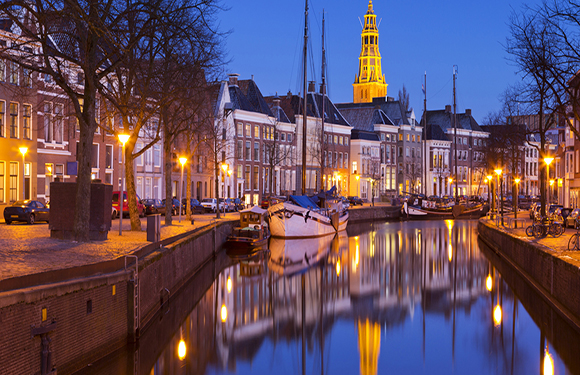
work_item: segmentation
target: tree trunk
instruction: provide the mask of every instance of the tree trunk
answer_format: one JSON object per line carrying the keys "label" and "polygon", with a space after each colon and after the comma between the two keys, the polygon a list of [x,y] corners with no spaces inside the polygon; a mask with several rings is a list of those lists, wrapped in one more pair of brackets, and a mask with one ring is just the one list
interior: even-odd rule
{"label": "tree trunk", "polygon": [[215,184],[216,207],[216,218],[220,220],[219,194],[219,173],[220,167],[219,169],[219,164],[217,161],[217,153],[214,152],[215,160],[214,164]]}
{"label": "tree trunk", "polygon": [[[91,191],[91,163],[93,136],[96,129],[96,124],[90,120],[85,125],[80,127],[79,144],[77,157],[78,167],[76,199],[76,208],[74,214],[74,236],[76,241],[83,242],[89,242],[89,236],[90,207]],[[84,115],[83,120],[88,118]]]}
{"label": "tree trunk", "polygon": [[125,148],[125,177],[127,192],[128,205],[131,227],[131,231],[142,231],[138,209],[137,208],[135,180],[133,166],[134,157],[133,153],[135,146],[135,140],[130,139]]}
{"label": "tree trunk", "polygon": [[172,225],[172,191],[171,187],[172,168],[171,143],[166,136],[164,138],[164,142],[163,146],[164,152],[164,158],[165,162],[164,166],[165,182],[165,196],[166,198],[165,203],[166,207],[165,222],[166,225]]}

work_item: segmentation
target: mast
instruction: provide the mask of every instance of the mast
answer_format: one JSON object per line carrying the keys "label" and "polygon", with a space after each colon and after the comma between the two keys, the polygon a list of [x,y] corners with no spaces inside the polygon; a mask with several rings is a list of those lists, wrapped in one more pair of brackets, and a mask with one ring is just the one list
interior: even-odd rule
{"label": "mast", "polygon": [[306,126],[307,120],[307,53],[308,31],[308,0],[305,0],[305,19],[304,36],[303,59],[303,121],[302,150],[302,195],[306,195],[306,148],[307,124]]}
{"label": "mast", "polygon": [[326,80],[325,75],[326,64],[325,57],[325,23],[324,10],[323,8],[322,27],[322,81],[321,86],[322,102],[321,125],[321,137],[320,142],[321,146],[320,151],[320,167],[321,171],[320,180],[320,191],[325,191],[323,178],[324,174],[324,138],[324,131],[325,109]]}
{"label": "mast", "polygon": [[426,80],[426,73],[425,71],[424,80],[423,90],[424,96],[424,105],[423,128],[423,156],[424,164],[423,169],[424,167],[423,180],[423,193],[427,198],[427,169],[428,165],[426,140],[427,134],[427,129],[426,125],[427,123],[426,116],[427,118],[426,105],[426,85],[427,87]]}
{"label": "mast", "polygon": [[457,155],[457,127],[456,104],[456,85],[455,85],[457,70],[457,65],[453,65],[453,110],[454,138],[454,142],[455,153],[454,157],[455,161],[455,204],[458,204],[458,179],[457,181],[458,176]]}

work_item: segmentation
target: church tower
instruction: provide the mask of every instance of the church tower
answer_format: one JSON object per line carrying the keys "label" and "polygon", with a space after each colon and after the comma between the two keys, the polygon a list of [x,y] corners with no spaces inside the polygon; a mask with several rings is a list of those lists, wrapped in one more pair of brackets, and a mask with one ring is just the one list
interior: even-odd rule
{"label": "church tower", "polygon": [[372,102],[373,97],[385,97],[387,94],[387,85],[381,67],[381,58],[378,45],[379,35],[376,19],[373,9],[372,0],[369,0],[368,10],[364,17],[365,23],[361,35],[361,52],[359,58],[359,69],[353,85],[353,103]]}

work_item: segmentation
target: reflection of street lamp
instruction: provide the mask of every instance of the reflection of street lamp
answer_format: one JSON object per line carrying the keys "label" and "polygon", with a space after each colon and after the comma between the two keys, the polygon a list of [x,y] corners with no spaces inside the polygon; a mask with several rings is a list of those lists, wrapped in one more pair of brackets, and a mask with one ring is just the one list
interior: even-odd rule
{"label": "reflection of street lamp", "polygon": [[[497,208],[498,210],[500,209],[500,205],[501,203],[501,208],[502,226],[503,224],[503,191],[500,186],[500,177],[502,173],[502,169],[498,169],[500,168],[496,169],[493,171],[497,174],[497,178],[498,184],[497,186],[500,191],[501,198],[501,202],[502,203],[498,202]],[[499,196],[496,191],[496,196],[499,200],[500,198],[500,196]]]}
{"label": "reflection of street lamp", "polygon": [[554,366],[552,357],[550,353],[549,352],[548,344],[546,344],[546,348],[544,356],[544,363],[543,374],[546,375],[553,375],[554,371]]}
{"label": "reflection of street lamp", "polygon": [[[227,173],[229,166],[228,168],[228,164],[224,163],[222,163],[221,167],[223,171],[223,184],[222,195],[223,203],[224,217],[225,215],[226,204],[225,199],[225,177]],[[218,200],[218,211],[219,209],[219,198]]]}
{"label": "reflection of street lamp", "polygon": [[29,148],[22,146],[24,147],[20,147],[19,150],[22,155],[23,173],[23,183],[22,187],[23,199],[24,201],[26,199],[25,190],[25,154],[27,153],[28,149]]}
{"label": "reflection of street lamp", "polygon": [[178,357],[180,360],[184,360],[186,355],[186,345],[184,340],[182,339],[181,339],[178,344]]}
{"label": "reflection of street lamp", "polygon": [[228,313],[227,314],[227,309],[225,305],[226,304],[222,304],[221,309],[221,321],[225,323],[226,322]]}
{"label": "reflection of street lamp", "polygon": [[492,279],[491,275],[488,275],[486,279],[486,289],[491,292],[492,290]]}
{"label": "reflection of street lamp", "polygon": [[179,222],[181,222],[182,210],[182,206],[181,208],[183,197],[183,192],[182,194],[183,186],[183,174],[184,166],[187,161],[187,157],[181,157],[180,156],[179,161],[181,165],[181,169],[180,188],[180,196],[178,208],[179,208]]}
{"label": "reflection of street lamp", "polygon": [[121,184],[119,196],[118,200],[119,200],[120,213],[119,228],[119,235],[122,236],[122,221],[123,217],[124,195],[124,188],[123,183],[124,179],[125,161],[125,144],[129,139],[131,135],[125,134],[119,134],[118,137],[119,140],[122,144],[121,178]]}

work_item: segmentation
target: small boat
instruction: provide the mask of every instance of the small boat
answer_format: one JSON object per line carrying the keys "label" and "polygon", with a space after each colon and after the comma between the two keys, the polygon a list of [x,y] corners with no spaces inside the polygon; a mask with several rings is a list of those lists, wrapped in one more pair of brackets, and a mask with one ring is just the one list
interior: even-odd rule
{"label": "small boat", "polygon": [[479,218],[485,215],[487,211],[487,205],[483,203],[472,203],[465,205],[461,204],[448,206],[439,206],[436,202],[418,198],[413,198],[403,204],[402,211],[403,216],[412,219],[458,219]]}
{"label": "small boat", "polygon": [[226,246],[231,249],[237,249],[244,250],[253,249],[267,244],[270,233],[266,219],[266,215],[268,211],[257,206],[240,211],[240,226],[234,228],[232,234],[226,239]]}

